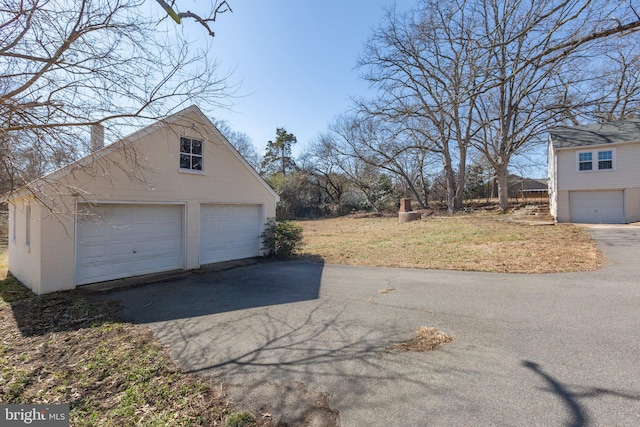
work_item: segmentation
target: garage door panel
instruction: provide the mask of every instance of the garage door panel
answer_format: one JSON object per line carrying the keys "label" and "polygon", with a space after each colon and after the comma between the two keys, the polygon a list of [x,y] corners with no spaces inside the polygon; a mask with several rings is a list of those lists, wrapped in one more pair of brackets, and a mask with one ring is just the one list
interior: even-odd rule
{"label": "garage door panel", "polygon": [[571,191],[569,195],[570,213],[571,221],[575,223],[624,223],[624,192],[620,190],[610,191]]}
{"label": "garage door panel", "polygon": [[260,205],[202,205],[201,210],[200,264],[203,264],[254,257],[258,255],[260,248],[261,210]]}
{"label": "garage door panel", "polygon": [[183,264],[182,231],[182,206],[134,205],[98,206],[91,210],[80,206],[77,227],[76,268],[76,284],[83,284],[182,268]]}

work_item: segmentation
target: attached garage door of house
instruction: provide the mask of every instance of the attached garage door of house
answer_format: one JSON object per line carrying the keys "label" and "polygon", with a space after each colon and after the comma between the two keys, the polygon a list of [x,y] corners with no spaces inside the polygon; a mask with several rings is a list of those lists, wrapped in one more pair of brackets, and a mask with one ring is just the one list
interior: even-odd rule
{"label": "attached garage door of house", "polygon": [[115,205],[103,204],[91,208],[79,204],[76,231],[76,284],[78,285],[183,268],[183,230],[182,205]]}
{"label": "attached garage door of house", "polygon": [[569,193],[571,222],[578,223],[624,223],[624,191],[573,191]]}
{"label": "attached garage door of house", "polygon": [[201,205],[200,224],[200,264],[206,264],[253,257],[258,256],[261,245],[260,237],[261,223],[261,207],[257,205]]}

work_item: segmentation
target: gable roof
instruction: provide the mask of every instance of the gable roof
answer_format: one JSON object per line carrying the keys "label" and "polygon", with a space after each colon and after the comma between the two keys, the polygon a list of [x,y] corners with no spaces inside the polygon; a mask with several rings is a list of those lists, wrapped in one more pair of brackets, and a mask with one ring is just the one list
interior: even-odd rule
{"label": "gable roof", "polygon": [[209,128],[252,174],[275,198],[277,202],[280,198],[273,189],[256,171],[218,129],[204,113],[196,105],[192,105],[184,109],[139,130],[119,140],[69,164],[61,168],[43,176],[19,188],[4,194],[0,196],[0,202],[5,202],[14,198],[32,194],[41,186],[51,182],[56,181],[72,173],[75,170],[87,166],[93,162],[100,159],[117,150],[131,144],[149,134],[168,124],[173,123],[182,118],[190,114],[196,114],[200,123]]}
{"label": "gable roof", "polygon": [[528,190],[547,190],[548,186],[547,179],[533,179],[519,176],[513,174],[509,174],[507,178],[507,182],[510,189],[513,189],[517,191]]}
{"label": "gable roof", "polygon": [[618,121],[571,127],[565,126],[556,127],[549,130],[552,145],[554,149],[565,148],[571,148],[596,145],[602,145],[618,143],[636,142],[640,142],[640,119],[627,119]]}

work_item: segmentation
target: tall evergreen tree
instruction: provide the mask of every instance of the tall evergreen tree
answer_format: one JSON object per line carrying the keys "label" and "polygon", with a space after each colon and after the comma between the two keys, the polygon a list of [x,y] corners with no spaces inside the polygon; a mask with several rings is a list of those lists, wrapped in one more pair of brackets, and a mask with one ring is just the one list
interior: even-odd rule
{"label": "tall evergreen tree", "polygon": [[264,173],[270,176],[280,174],[285,178],[287,173],[295,169],[295,163],[291,154],[291,146],[297,142],[296,138],[292,133],[288,133],[284,128],[277,128],[276,131],[277,138],[273,141],[268,141],[265,154],[262,163],[262,169]]}

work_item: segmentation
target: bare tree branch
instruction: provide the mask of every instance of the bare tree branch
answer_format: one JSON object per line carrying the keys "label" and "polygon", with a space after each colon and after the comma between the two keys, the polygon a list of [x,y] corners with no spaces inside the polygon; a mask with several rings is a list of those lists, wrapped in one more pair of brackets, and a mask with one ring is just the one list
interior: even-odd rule
{"label": "bare tree branch", "polygon": [[[157,16],[144,16],[143,0],[81,0],[70,2],[39,0],[0,0],[0,148],[0,177],[5,184],[1,190],[10,190],[83,155],[88,153],[88,129],[93,123],[107,124],[107,134],[112,140],[119,139],[130,127],[161,119],[189,104],[198,103],[203,109],[227,106],[234,89],[227,83],[228,75],[220,75],[217,64],[208,51],[200,51],[187,44],[173,26],[162,24]],[[216,3],[205,21],[208,27],[215,19],[215,15],[231,9],[226,2]],[[130,153],[131,164],[118,165],[139,179],[136,154]]]}
{"label": "bare tree branch", "polygon": [[219,2],[215,1],[210,14],[208,17],[203,17],[198,14],[188,10],[185,12],[175,12],[173,8],[176,6],[176,0],[173,0],[170,5],[163,0],[155,0],[160,4],[170,17],[171,17],[175,20],[177,24],[181,24],[181,19],[186,18],[192,18],[206,29],[211,37],[215,37],[215,33],[211,27],[211,23],[215,22],[218,15],[228,12],[233,12],[230,6],[226,0]]}

